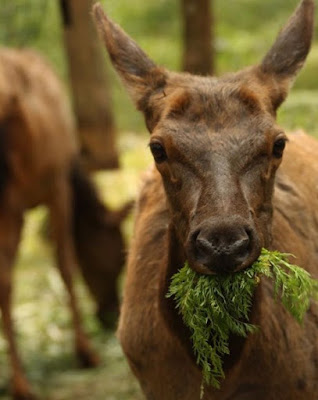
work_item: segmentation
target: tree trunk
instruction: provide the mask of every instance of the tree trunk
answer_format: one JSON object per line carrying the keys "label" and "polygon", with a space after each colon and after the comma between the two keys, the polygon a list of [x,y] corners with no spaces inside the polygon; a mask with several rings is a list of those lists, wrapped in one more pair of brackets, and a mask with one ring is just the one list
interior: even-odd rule
{"label": "tree trunk", "polygon": [[118,166],[118,156],[115,144],[115,126],[112,112],[109,85],[107,80],[104,56],[91,16],[91,10],[94,0],[60,0],[60,7],[64,25],[64,40],[68,60],[70,81],[73,95],[73,101],[78,130],[82,148],[83,163],[89,169],[113,168]]}
{"label": "tree trunk", "polygon": [[211,74],[214,72],[213,53],[213,34],[212,27],[213,21],[211,7],[211,0],[182,0],[182,13],[184,28],[184,45],[183,70],[196,74],[205,75]]}

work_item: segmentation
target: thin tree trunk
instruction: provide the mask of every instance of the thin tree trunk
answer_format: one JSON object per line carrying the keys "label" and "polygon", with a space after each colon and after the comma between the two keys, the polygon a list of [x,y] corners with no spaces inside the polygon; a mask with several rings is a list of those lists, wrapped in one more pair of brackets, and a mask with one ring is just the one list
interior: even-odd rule
{"label": "thin tree trunk", "polygon": [[213,40],[213,22],[211,0],[182,0],[182,13],[184,28],[184,45],[183,70],[196,74],[205,75],[214,73]]}
{"label": "thin tree trunk", "polygon": [[82,149],[83,163],[90,169],[113,168],[118,166],[118,156],[115,144],[115,126],[112,112],[109,85],[106,74],[106,69],[103,51],[91,18],[91,10],[94,0],[60,0],[60,7],[64,25],[64,39],[69,68],[69,73],[73,97],[74,108]]}

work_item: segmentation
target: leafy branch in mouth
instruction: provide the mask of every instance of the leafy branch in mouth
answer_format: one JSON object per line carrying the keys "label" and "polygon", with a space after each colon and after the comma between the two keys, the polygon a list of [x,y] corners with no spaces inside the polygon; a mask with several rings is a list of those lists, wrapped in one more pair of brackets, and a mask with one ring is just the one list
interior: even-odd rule
{"label": "leafy branch in mouth", "polygon": [[203,393],[203,385],[211,385],[216,388],[220,388],[220,380],[225,377],[223,369],[223,356],[229,355],[229,338],[231,334],[246,338],[250,333],[254,333],[258,327],[248,322],[253,300],[254,291],[263,276],[273,280],[275,298],[280,300],[289,313],[301,324],[312,298],[318,299],[318,281],[312,278],[308,272],[297,266],[289,263],[290,254],[286,254],[275,251],[263,249],[257,261],[249,268],[233,274],[201,275],[190,268],[188,263],[173,276],[167,297],[173,297],[176,303],[176,307],[182,316],[184,323],[190,328],[193,348],[197,363],[201,367],[203,375],[201,397]]}

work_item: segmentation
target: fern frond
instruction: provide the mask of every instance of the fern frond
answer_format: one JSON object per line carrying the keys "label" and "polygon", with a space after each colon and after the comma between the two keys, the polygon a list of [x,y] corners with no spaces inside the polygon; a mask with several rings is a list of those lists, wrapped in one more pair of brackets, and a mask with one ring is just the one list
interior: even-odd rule
{"label": "fern frond", "polygon": [[[246,337],[257,330],[256,326],[248,323],[248,317],[252,306],[253,294],[262,276],[272,278],[274,285],[274,295],[276,299],[280,299],[285,307],[296,320],[301,323],[309,306],[311,298],[318,298],[318,281],[311,278],[310,274],[300,267],[290,264],[288,260],[289,254],[263,249],[261,255],[252,267],[234,274],[220,275],[201,275],[192,270],[187,263],[180,271],[173,276],[167,297],[173,297],[184,322],[190,329],[194,353],[198,364],[202,370],[203,380],[202,384],[211,385],[219,389],[221,380],[225,377],[223,369],[223,356],[229,353],[229,339],[231,333],[242,337]],[[201,396],[203,393],[203,386],[201,386]]]}

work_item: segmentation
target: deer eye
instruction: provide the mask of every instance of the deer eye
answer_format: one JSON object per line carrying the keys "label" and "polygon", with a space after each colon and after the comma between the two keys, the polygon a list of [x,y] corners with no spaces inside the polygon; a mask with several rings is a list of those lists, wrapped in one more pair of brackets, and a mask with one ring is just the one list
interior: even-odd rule
{"label": "deer eye", "polygon": [[280,138],[276,140],[273,147],[273,153],[274,157],[279,158],[281,158],[286,144],[286,139],[284,138]]}
{"label": "deer eye", "polygon": [[161,144],[158,142],[154,142],[150,143],[150,149],[156,163],[160,163],[164,162],[167,158],[167,155],[165,149],[162,144]]}

